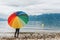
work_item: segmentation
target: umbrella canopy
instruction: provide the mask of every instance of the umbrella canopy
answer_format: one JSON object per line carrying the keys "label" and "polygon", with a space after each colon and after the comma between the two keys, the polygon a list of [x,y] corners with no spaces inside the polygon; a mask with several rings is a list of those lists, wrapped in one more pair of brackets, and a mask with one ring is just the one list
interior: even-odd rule
{"label": "umbrella canopy", "polygon": [[28,15],[24,12],[22,11],[17,11],[19,12],[15,12],[9,16],[8,21],[8,23],[11,27],[16,28],[21,28],[26,24],[28,23],[29,19]]}

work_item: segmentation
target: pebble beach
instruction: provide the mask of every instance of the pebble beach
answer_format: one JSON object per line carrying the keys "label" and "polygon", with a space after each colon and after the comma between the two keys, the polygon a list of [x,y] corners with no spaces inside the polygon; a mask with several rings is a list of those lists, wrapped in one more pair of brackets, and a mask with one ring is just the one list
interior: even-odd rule
{"label": "pebble beach", "polygon": [[14,38],[14,32],[8,32],[4,33],[0,33],[0,40],[60,40],[60,32],[56,33],[58,32],[20,32],[19,37],[18,38]]}

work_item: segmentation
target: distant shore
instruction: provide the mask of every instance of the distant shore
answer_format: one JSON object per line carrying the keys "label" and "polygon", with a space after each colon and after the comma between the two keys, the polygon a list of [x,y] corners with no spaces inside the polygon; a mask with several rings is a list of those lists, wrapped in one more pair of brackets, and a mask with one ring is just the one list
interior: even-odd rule
{"label": "distant shore", "polygon": [[28,39],[34,40],[38,39],[45,40],[50,40],[48,39],[53,40],[58,40],[56,39],[60,40],[60,32],[56,33],[58,32],[20,32],[19,37],[20,38],[14,38],[14,32],[4,32],[6,33],[0,32],[0,40],[2,39],[3,40],[17,40],[15,39],[24,40],[24,39],[28,40],[26,39],[30,40]]}

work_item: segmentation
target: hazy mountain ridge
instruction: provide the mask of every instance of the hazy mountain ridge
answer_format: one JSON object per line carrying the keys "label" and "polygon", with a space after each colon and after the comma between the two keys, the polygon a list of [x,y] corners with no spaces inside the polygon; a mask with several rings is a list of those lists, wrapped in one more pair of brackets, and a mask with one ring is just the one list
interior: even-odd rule
{"label": "hazy mountain ridge", "polygon": [[[57,21],[60,21],[60,14],[59,13],[57,14],[58,13],[54,14],[50,13],[52,14],[48,14],[36,15],[30,15],[29,18],[30,21],[45,21],[47,20],[52,21],[50,20],[55,21],[53,20]],[[6,21],[8,19],[2,18],[0,18],[0,21]]]}
{"label": "hazy mountain ridge", "polygon": [[0,17],[0,21],[7,21],[7,19],[1,18]]}
{"label": "hazy mountain ridge", "polygon": [[45,28],[46,26],[50,28],[54,26],[54,27],[58,28],[56,27],[60,27],[60,14],[58,13],[54,14],[50,13],[52,14],[44,14],[40,15],[30,16],[30,20],[33,21],[38,21],[43,23],[41,24],[44,24]]}

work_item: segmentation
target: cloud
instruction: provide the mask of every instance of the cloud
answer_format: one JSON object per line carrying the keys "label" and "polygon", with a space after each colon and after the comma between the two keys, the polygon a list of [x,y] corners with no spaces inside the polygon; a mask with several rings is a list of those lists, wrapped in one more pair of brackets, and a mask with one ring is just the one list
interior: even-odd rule
{"label": "cloud", "polygon": [[12,13],[16,11],[20,11],[20,10],[24,11],[29,15],[37,15],[45,13],[60,13],[60,0],[0,0],[0,9],[1,9],[0,13],[7,14],[5,15],[10,15]]}
{"label": "cloud", "polygon": [[41,3],[41,1],[39,0],[0,0],[0,4],[7,5],[13,5],[11,6],[15,5],[22,6],[26,6],[36,4]]}

